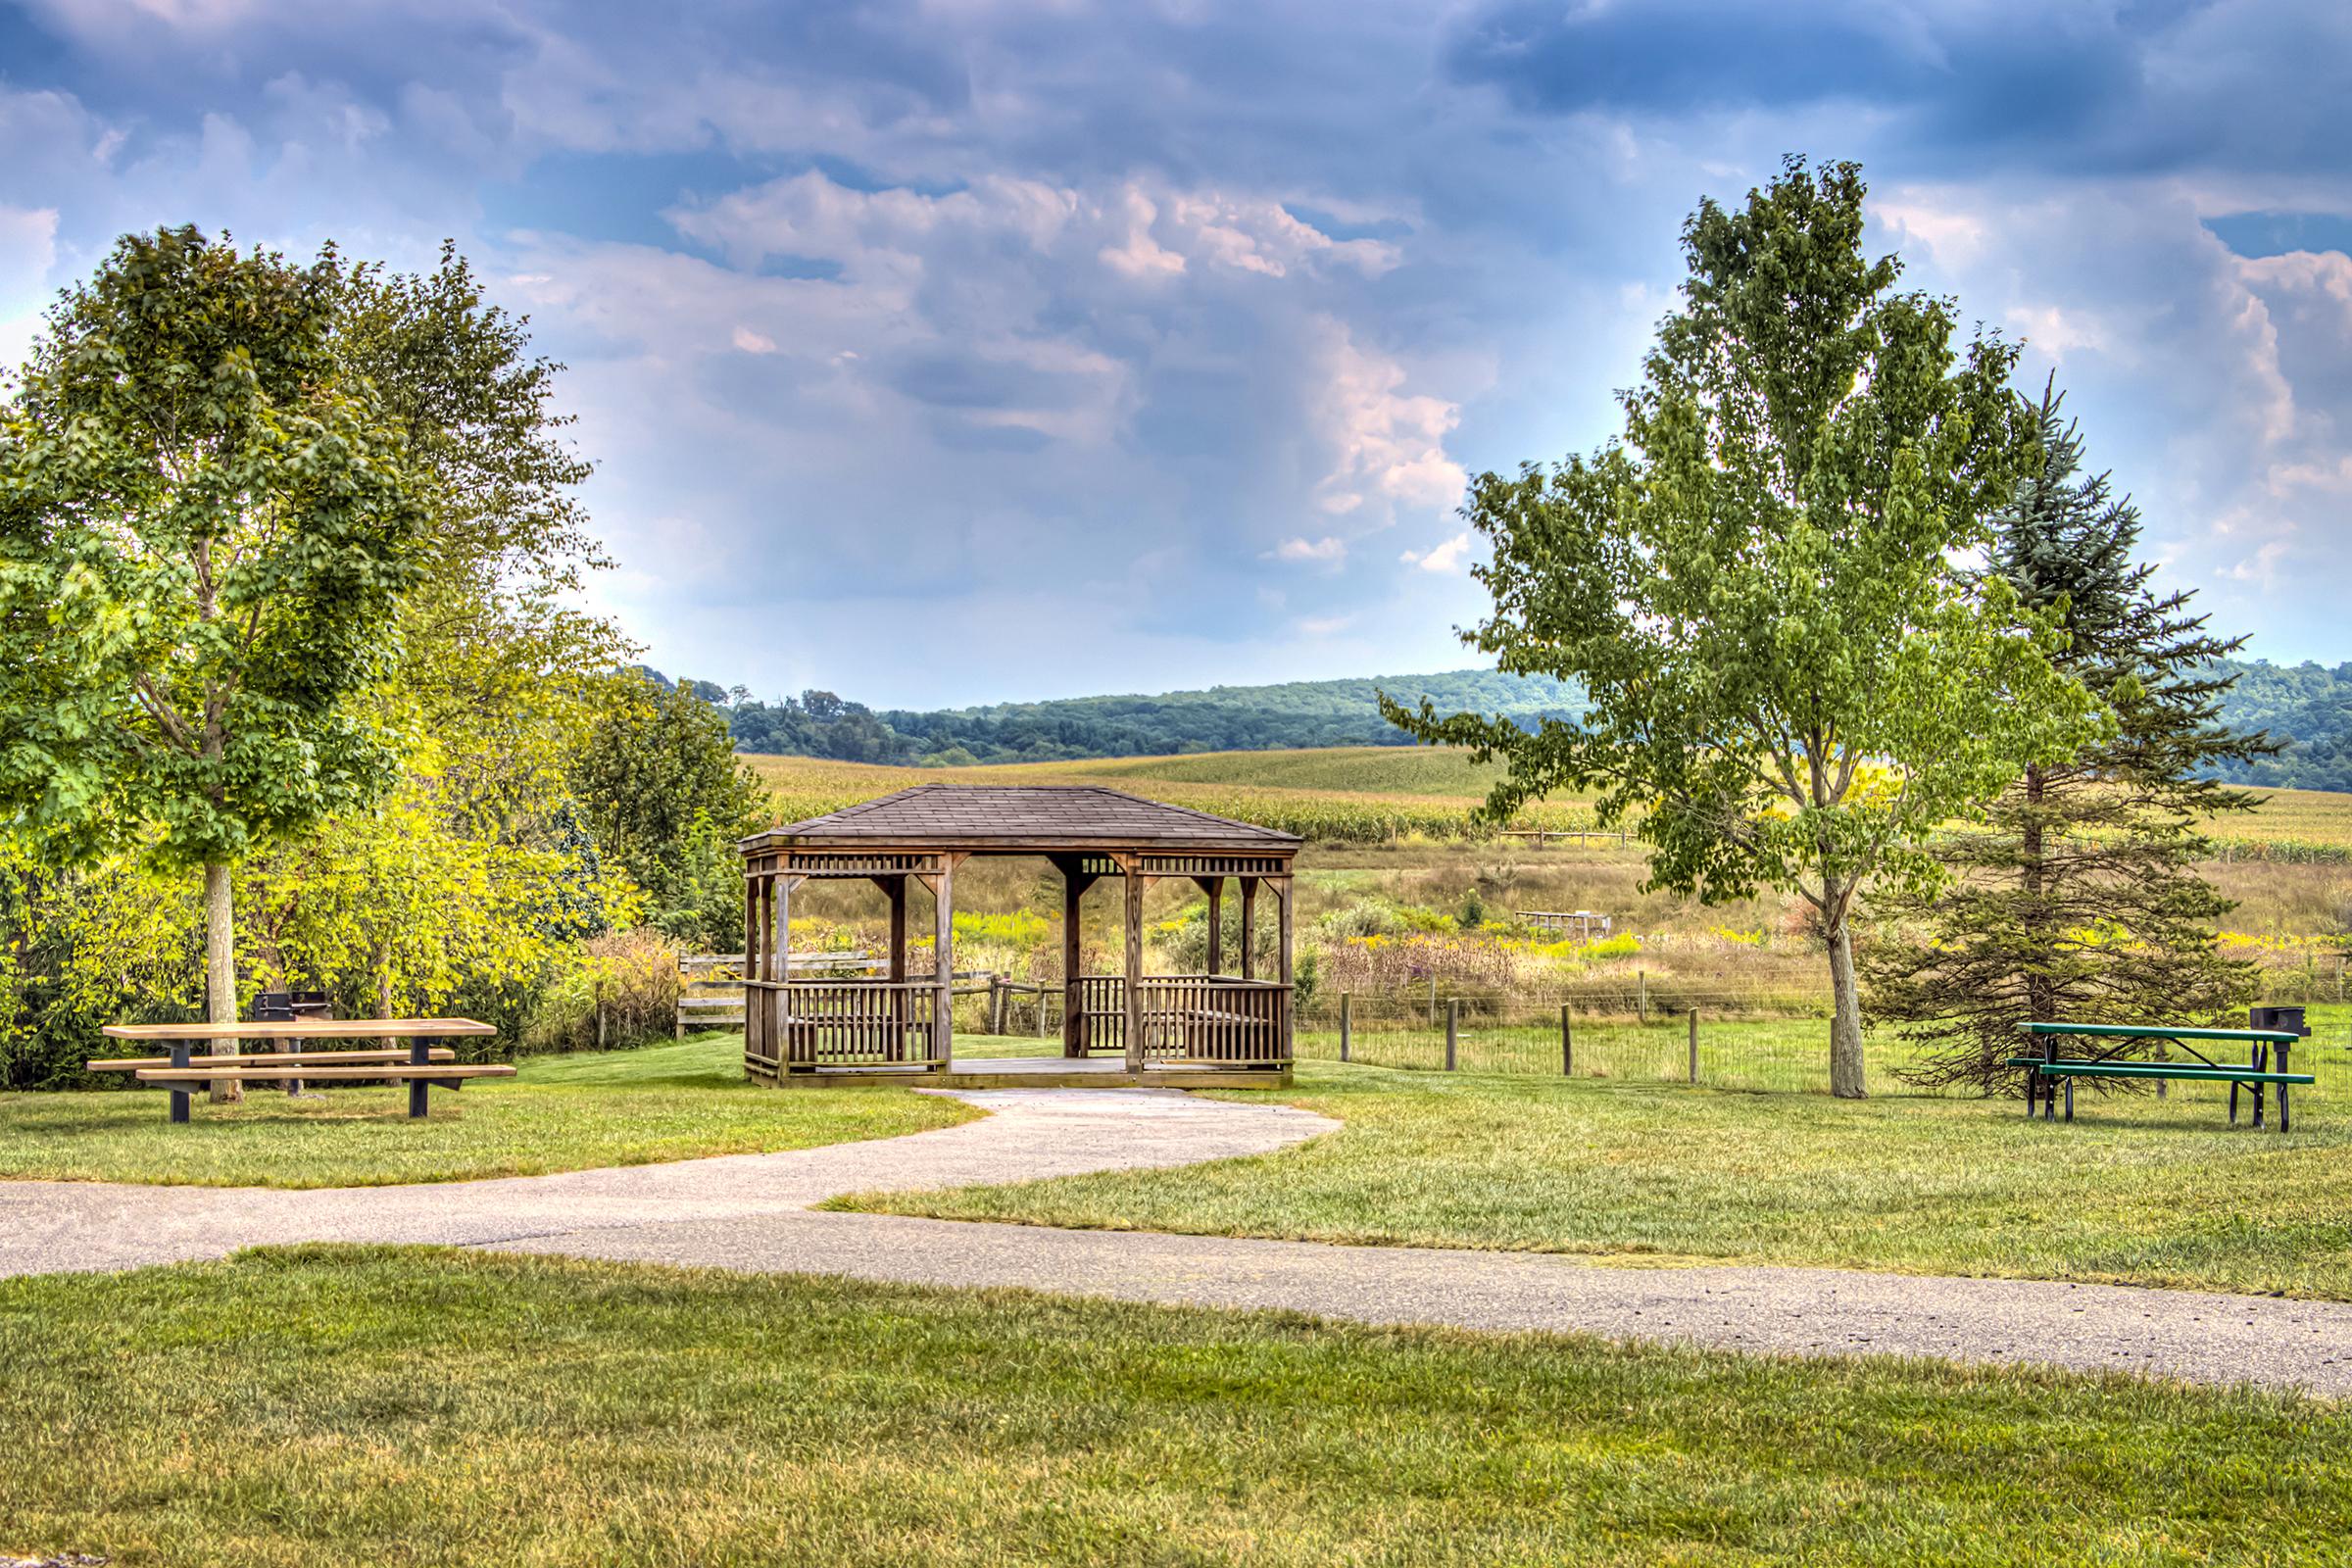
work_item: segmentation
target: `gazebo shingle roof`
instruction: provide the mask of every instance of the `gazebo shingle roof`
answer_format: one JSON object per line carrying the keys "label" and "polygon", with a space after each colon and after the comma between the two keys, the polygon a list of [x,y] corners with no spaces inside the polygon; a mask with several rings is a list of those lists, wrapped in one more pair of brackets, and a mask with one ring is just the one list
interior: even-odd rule
{"label": "gazebo shingle roof", "polygon": [[783,841],[806,848],[831,844],[950,846],[961,849],[1040,846],[1210,849],[1281,854],[1301,844],[1298,836],[1099,786],[966,785],[939,783],[918,785],[877,799],[771,830],[745,842],[747,846]]}

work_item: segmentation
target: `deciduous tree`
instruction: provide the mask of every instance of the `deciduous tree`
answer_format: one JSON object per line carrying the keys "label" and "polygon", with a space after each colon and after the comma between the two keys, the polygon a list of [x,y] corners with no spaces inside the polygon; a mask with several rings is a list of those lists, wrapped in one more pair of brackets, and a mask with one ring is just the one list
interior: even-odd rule
{"label": "deciduous tree", "polygon": [[1976,813],[2029,763],[2068,756],[2094,730],[2095,704],[2047,661],[2055,637],[2024,618],[2005,580],[1970,574],[1962,558],[1990,544],[1989,520],[2031,460],[2034,435],[2008,385],[2015,350],[1995,337],[1959,341],[1952,302],[1897,289],[1899,262],[1864,256],[1861,170],[1792,161],[1738,212],[1705,201],[1685,227],[1683,308],[1663,321],[1640,385],[1623,394],[1625,435],[1589,457],[1476,480],[1464,514],[1494,549],[1479,572],[1495,609],[1466,639],[1513,673],[1546,673],[1579,682],[1592,705],[1581,722],[1547,719],[1532,732],[1502,718],[1389,707],[1392,718],[1428,741],[1469,746],[1509,762],[1486,808],[1498,817],[1554,788],[1596,788],[1602,822],[1639,811],[1653,884],[1713,901],[1746,896],[1763,884],[1795,890],[1810,907],[1830,962],[1832,1091],[1851,1098],[1866,1090],[1851,934],[1857,895],[1872,876],[1930,880],[1938,872],[1927,841],[1954,817]]}
{"label": "deciduous tree", "polygon": [[94,277],[63,298],[0,429],[0,810],[48,854],[84,858],[129,844],[162,866],[201,868],[205,893],[208,1006],[213,1021],[235,1021],[238,1005],[229,871],[249,852],[376,798],[395,778],[395,752],[362,695],[386,672],[396,652],[395,608],[416,577],[419,516],[407,449],[366,381],[349,373],[334,350],[339,270],[330,251],[307,269],[182,228],[124,238]]}

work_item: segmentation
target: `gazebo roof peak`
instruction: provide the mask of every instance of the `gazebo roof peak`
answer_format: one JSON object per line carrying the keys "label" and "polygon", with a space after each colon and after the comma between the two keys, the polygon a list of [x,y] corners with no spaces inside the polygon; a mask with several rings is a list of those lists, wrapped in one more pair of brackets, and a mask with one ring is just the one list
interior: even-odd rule
{"label": "gazebo roof peak", "polygon": [[774,829],[745,841],[745,848],[773,843],[812,847],[827,844],[952,846],[958,849],[1216,848],[1285,854],[1300,845],[1299,836],[1099,785],[960,784],[941,782],[916,785],[863,803]]}

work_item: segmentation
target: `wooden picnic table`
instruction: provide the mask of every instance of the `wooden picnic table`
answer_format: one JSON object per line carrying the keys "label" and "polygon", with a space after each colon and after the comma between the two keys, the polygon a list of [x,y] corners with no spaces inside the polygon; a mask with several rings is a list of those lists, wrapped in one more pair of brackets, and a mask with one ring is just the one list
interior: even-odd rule
{"label": "wooden picnic table", "polygon": [[[2022,1032],[2042,1042],[2042,1054],[2007,1057],[2004,1064],[2027,1068],[2027,1115],[2031,1120],[2038,1102],[2046,1120],[2055,1119],[2057,1098],[2063,1084],[2066,1120],[2073,1121],[2076,1079],[2220,1081],[2230,1084],[2230,1120],[2236,1123],[2239,1088],[2251,1092],[2254,1127],[2263,1125],[2265,1090],[2276,1089],[2279,1133],[2290,1130],[2289,1087],[2316,1083],[2315,1075],[2290,1072],[2288,1052],[2302,1037],[2294,1031],[2271,1029],[2230,1029],[2034,1020],[2021,1024]],[[2193,1062],[2121,1060],[2119,1054],[2136,1043],[2176,1044],[2197,1059]],[[2057,1041],[2065,1036],[2117,1043],[2088,1056],[2061,1057]],[[2200,1044],[2244,1044],[2249,1050],[2246,1063],[2218,1062],[2198,1049]],[[2277,1068],[2269,1061],[2275,1050]]]}
{"label": "wooden picnic table", "polygon": [[[142,1060],[127,1065],[137,1082],[171,1091],[170,1121],[188,1122],[190,1091],[217,1081],[284,1080],[295,1076],[307,1081],[395,1081],[409,1084],[409,1116],[422,1119],[429,1088],[458,1089],[467,1077],[514,1077],[514,1067],[501,1063],[457,1064],[452,1050],[432,1044],[438,1040],[496,1035],[495,1026],[465,1018],[421,1019],[310,1019],[105,1026],[100,1033],[112,1039],[158,1042],[170,1047],[168,1062]],[[228,1053],[194,1059],[189,1049],[195,1042],[229,1041],[404,1040],[409,1044],[402,1050],[286,1051],[270,1054]],[[124,1070],[117,1058],[90,1061],[92,1070]]]}

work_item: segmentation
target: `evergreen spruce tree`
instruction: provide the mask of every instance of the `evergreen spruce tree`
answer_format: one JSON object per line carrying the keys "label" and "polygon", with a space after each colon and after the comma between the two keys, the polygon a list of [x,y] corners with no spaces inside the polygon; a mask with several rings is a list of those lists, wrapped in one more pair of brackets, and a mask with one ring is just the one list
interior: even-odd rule
{"label": "evergreen spruce tree", "polygon": [[2048,384],[2036,410],[2044,458],[1998,524],[1989,569],[2007,579],[2026,608],[2060,616],[2073,645],[2055,661],[2115,710],[2117,733],[2060,765],[2032,766],[1992,807],[1988,831],[1963,836],[1945,855],[1954,882],[1930,894],[1895,898],[1864,958],[1869,1012],[1924,1051],[1906,1076],[1927,1085],[1969,1085],[1989,1093],[2022,1085],[2022,1072],[2000,1064],[2025,1045],[2017,1025],[2029,1018],[2213,1024],[2253,999],[2255,967],[2217,952],[2214,923],[2233,906],[2194,869],[2209,850],[2202,819],[2253,808],[2254,797],[2208,777],[2215,768],[2275,752],[2266,736],[2235,731],[2218,720],[2230,676],[2215,664],[2245,642],[2213,634],[2184,592],[2159,596],[2149,585],[2155,565],[2133,560],[2141,522],[2131,498],[2115,496],[2110,475],[2083,473],[2083,439]]}

